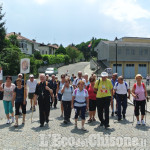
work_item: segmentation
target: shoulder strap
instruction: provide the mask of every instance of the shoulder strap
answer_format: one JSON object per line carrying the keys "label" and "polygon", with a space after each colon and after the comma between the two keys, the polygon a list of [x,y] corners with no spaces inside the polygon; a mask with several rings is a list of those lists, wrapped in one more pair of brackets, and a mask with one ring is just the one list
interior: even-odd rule
{"label": "shoulder strap", "polygon": [[87,90],[85,88],[84,90],[85,94],[87,94]]}
{"label": "shoulder strap", "polygon": [[145,85],[146,84],[142,83],[144,89],[145,89]]}
{"label": "shoulder strap", "polygon": [[100,83],[100,78],[98,81],[98,87]]}
{"label": "shoulder strap", "polygon": [[71,89],[73,89],[72,86],[70,86],[71,90],[71,94],[73,90]]}
{"label": "shoulder strap", "polygon": [[88,85],[87,88],[88,91],[90,85]]}
{"label": "shoulder strap", "polygon": [[137,84],[135,82],[134,87],[135,90],[137,85]]}
{"label": "shoulder strap", "polygon": [[75,96],[77,93],[77,87],[75,90]]}
{"label": "shoulder strap", "polygon": [[76,85],[78,79],[78,77],[75,82]]}
{"label": "shoulder strap", "polygon": [[127,83],[125,82],[126,89],[128,90],[127,87]]}
{"label": "shoulder strap", "polygon": [[116,83],[116,87],[117,87],[119,83],[117,81]]}

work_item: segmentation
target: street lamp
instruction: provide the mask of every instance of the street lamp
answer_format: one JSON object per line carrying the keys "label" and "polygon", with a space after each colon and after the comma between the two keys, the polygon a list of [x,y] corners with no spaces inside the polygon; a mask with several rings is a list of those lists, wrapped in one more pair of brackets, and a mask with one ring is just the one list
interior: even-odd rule
{"label": "street lamp", "polygon": [[116,48],[116,74],[117,72],[117,50],[118,38],[116,36],[115,40]]}

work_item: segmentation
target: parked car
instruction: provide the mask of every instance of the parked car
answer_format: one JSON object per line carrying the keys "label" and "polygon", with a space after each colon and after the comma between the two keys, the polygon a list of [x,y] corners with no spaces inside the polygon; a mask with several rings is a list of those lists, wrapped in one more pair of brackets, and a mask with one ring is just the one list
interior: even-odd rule
{"label": "parked car", "polygon": [[54,75],[58,74],[58,69],[56,68],[47,68],[45,71],[45,75],[49,75],[50,76],[54,74]]}

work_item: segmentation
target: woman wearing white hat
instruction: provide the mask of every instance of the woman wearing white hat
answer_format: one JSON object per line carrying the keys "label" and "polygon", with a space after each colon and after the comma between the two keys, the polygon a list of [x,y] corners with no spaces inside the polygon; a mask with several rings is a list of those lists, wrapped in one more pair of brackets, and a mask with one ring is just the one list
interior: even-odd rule
{"label": "woman wearing white hat", "polygon": [[[97,93],[96,97],[97,105],[98,115],[99,119],[101,122],[100,126],[105,126],[105,128],[108,128],[109,126],[109,111],[110,101],[112,100],[113,96],[113,86],[111,82],[108,78],[108,73],[106,72],[102,72],[101,75],[102,78],[96,81],[96,83],[94,87],[94,88]],[[103,118],[103,109],[105,112],[105,121]]]}

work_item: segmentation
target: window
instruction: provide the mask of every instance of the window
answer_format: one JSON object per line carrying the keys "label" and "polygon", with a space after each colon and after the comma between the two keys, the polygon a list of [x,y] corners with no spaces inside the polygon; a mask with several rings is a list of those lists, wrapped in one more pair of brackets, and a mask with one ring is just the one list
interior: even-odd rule
{"label": "window", "polygon": [[[122,64],[117,64],[117,66],[122,66]],[[116,66],[116,64],[113,64],[113,66]]]}
{"label": "window", "polygon": [[122,52],[121,49],[118,49],[117,53],[119,54],[117,55],[121,55]]}
{"label": "window", "polygon": [[128,49],[126,49],[126,55],[130,55],[130,50]]}
{"label": "window", "polygon": [[143,51],[141,49],[139,52],[139,55],[143,55]]}
{"label": "window", "polygon": [[148,55],[148,49],[145,49],[144,52],[145,55]]}
{"label": "window", "polygon": [[42,54],[44,54],[44,50],[43,49]]}
{"label": "window", "polygon": [[131,51],[131,55],[135,55],[135,50],[133,48]]}
{"label": "window", "polygon": [[139,64],[139,67],[146,67],[146,64]]}
{"label": "window", "polygon": [[134,67],[134,64],[126,64],[127,67]]}

